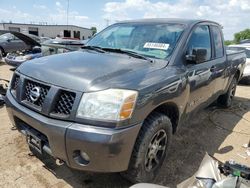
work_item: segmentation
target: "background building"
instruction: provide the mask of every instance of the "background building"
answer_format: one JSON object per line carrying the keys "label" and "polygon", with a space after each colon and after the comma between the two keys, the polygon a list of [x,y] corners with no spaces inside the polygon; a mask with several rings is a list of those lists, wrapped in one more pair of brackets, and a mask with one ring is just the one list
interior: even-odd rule
{"label": "background building", "polygon": [[36,35],[42,37],[48,37],[52,38],[59,37],[65,37],[78,38],[83,40],[91,37],[93,33],[91,29],[86,28],[72,25],[49,25],[43,24],[45,25],[35,24],[30,24],[12,23],[0,23],[0,30],[7,30],[14,31]]}

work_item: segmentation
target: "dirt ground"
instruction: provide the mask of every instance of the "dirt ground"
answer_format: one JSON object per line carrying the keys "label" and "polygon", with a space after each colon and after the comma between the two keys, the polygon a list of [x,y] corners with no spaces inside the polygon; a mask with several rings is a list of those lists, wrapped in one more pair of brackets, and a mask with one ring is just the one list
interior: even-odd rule
{"label": "dirt ground", "polygon": [[[238,86],[235,100],[232,108],[226,110],[212,106],[202,111],[196,116],[192,122],[182,127],[174,137],[172,148],[162,168],[161,172],[157,178],[156,183],[170,187],[174,187],[194,174],[198,168],[206,152],[214,156],[220,160],[224,161],[232,159],[240,163],[250,166],[250,157],[246,157],[245,150],[242,145],[249,142],[250,136],[250,86]],[[128,187],[132,184],[125,180],[118,174],[101,174],[82,172],[70,169],[66,166],[57,166],[54,161],[49,157],[38,158],[30,155],[30,152],[26,144],[25,138],[16,131],[11,130],[12,126],[8,118],[5,107],[0,109],[0,187],[79,187]],[[8,79],[13,75],[9,70],[10,67],[6,65],[0,65],[0,77]]]}

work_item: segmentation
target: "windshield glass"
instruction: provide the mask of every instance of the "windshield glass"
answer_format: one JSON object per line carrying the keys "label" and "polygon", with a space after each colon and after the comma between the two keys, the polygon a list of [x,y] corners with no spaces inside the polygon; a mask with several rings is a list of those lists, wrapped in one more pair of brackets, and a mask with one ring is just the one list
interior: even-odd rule
{"label": "windshield glass", "polygon": [[0,40],[2,40],[13,39],[14,37],[15,36],[9,33],[5,33],[5,34],[0,35]]}
{"label": "windshield glass", "polygon": [[229,50],[238,51],[245,51],[247,59],[248,58],[250,58],[250,46],[249,48],[241,47],[228,47]]}
{"label": "windshield glass", "polygon": [[157,58],[164,59],[170,56],[180,37],[184,29],[184,26],[180,24],[170,24],[154,23],[148,24],[142,23],[144,24],[136,23],[121,23],[119,24],[115,24],[107,28],[98,34],[87,43],[86,46],[96,46],[104,48],[109,48],[127,50],[135,52],[145,56]]}

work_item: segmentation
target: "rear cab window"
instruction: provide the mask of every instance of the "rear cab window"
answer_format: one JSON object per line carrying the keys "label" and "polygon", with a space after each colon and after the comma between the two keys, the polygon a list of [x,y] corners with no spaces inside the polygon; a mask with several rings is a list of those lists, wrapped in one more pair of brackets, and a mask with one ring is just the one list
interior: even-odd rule
{"label": "rear cab window", "polygon": [[215,51],[215,59],[220,58],[224,56],[224,47],[222,38],[221,31],[217,26],[210,26],[212,34],[213,34],[214,49]]}

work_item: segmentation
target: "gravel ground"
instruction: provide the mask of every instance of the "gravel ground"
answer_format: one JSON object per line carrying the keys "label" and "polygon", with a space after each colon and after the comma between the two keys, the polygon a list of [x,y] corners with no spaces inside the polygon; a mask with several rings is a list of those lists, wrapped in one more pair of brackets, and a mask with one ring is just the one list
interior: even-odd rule
{"label": "gravel ground", "polygon": [[[194,174],[198,168],[200,163],[206,152],[214,156],[220,160],[224,161],[232,159],[243,164],[250,165],[250,157],[246,157],[245,150],[242,145],[249,142],[250,136],[250,86],[238,86],[234,103],[232,108],[226,110],[217,108],[212,106],[202,111],[195,117],[193,121],[182,127],[174,137],[173,144],[166,160],[156,181],[157,184],[165,185],[170,187],[174,187]],[[48,157],[39,158],[31,155],[26,143],[25,138],[16,131],[11,130],[12,126],[8,118],[5,107],[0,109],[0,187],[80,187],[128,187],[132,185],[117,174],[101,174],[82,172],[70,169],[66,166],[57,166],[52,158]],[[9,66],[0,64],[0,77],[10,79],[12,74],[9,70]]]}

